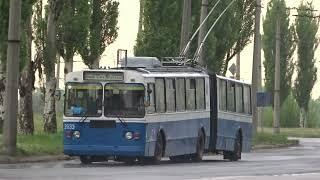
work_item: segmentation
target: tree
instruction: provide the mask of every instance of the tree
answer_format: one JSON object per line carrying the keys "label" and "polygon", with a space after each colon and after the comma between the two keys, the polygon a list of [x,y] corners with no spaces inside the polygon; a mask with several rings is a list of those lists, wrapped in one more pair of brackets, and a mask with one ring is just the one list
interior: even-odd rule
{"label": "tree", "polygon": [[0,28],[0,131],[1,133],[4,117],[4,106],[5,88],[5,76],[6,62],[7,44],[6,39],[7,41],[8,30],[9,10],[9,1],[0,1],[0,27],[4,27],[2,28]]}
{"label": "tree", "polygon": [[[218,73],[225,74],[230,60],[248,44],[253,33],[254,15],[255,0],[245,0],[243,1],[237,1],[233,5],[219,21],[209,36],[206,42],[203,50],[205,55],[204,61],[206,62],[208,68],[213,71]],[[143,31],[138,35],[136,45],[134,49],[136,56],[154,56],[158,57],[173,56],[177,56],[179,53],[179,47],[181,27],[181,23],[182,1],[166,0],[144,0],[143,23]],[[201,5],[199,1],[192,1],[192,33],[199,26],[200,12]],[[209,28],[231,1],[232,0],[227,0],[225,1],[221,1],[217,8],[210,17],[207,23]],[[197,46],[197,42],[192,42],[189,53],[194,54]],[[218,0],[213,0],[209,6],[216,3]]]}
{"label": "tree", "polygon": [[65,62],[65,67],[64,71],[65,75],[68,73],[73,71],[73,59],[74,55],[78,49],[82,49],[81,45],[86,41],[87,33],[89,28],[90,18],[90,9],[89,4],[90,0],[69,0],[67,1],[63,1],[61,16],[59,17],[57,29],[58,39],[57,44],[58,52],[63,58]]}
{"label": "tree", "polygon": [[90,16],[90,20],[91,20],[89,29],[86,34],[86,40],[82,42],[79,52],[85,63],[89,68],[99,68],[100,57],[105,50],[107,46],[114,42],[118,35],[118,27],[117,27],[119,11],[118,10],[119,2],[112,0],[92,0],[90,12],[91,12]]}
{"label": "tree", "polygon": [[297,46],[297,52],[298,56],[297,63],[297,77],[294,84],[294,95],[300,109],[300,128],[306,127],[307,123],[307,116],[311,94],[314,85],[317,79],[317,69],[315,65],[316,60],[314,56],[319,43],[319,38],[315,37],[318,31],[319,24],[319,20],[315,18],[312,18],[316,15],[309,9],[313,10],[313,6],[312,3],[307,3],[305,4],[301,3],[298,11],[298,15],[295,21],[295,25]]}
{"label": "tree", "polygon": [[30,107],[30,102],[32,102],[32,93],[34,89],[34,77],[35,73],[33,70],[33,64],[31,55],[32,37],[32,26],[31,22],[32,18],[32,7],[36,0],[25,0],[22,4],[22,43],[20,61],[20,69],[19,92],[20,97],[19,104],[19,108],[18,129],[20,133],[27,134],[33,134],[34,129],[33,116],[33,110],[31,105]]}
{"label": "tree", "polygon": [[44,120],[45,121],[44,126],[44,131],[48,133],[55,133],[57,130],[56,116],[55,107],[55,92],[56,88],[55,67],[55,62],[57,53],[56,44],[56,35],[57,37],[56,29],[58,21],[59,16],[62,8],[62,0],[49,0],[48,3],[47,31],[45,40],[46,44],[44,48],[44,63],[43,61],[44,68],[44,72],[46,77],[45,94]]}
{"label": "tree", "polygon": [[171,57],[179,54],[179,50],[181,23],[182,1],[168,0],[143,0],[143,17],[140,19],[143,19],[143,25],[141,25],[143,28],[138,35],[136,44],[134,48],[134,54],[137,56],[149,56],[162,57],[169,56]]}
{"label": "tree", "polygon": [[264,34],[262,37],[262,41],[265,60],[263,63],[265,68],[265,86],[267,91],[273,92],[274,88],[275,61],[276,28],[276,19],[280,16],[280,27],[281,31],[280,38],[280,91],[281,96],[280,101],[281,106],[287,97],[290,93],[291,89],[293,70],[294,70],[293,57],[292,59],[296,46],[294,40],[294,26],[290,24],[290,17],[289,10],[286,9],[286,5],[284,0],[271,0],[268,5],[266,17],[263,23]]}

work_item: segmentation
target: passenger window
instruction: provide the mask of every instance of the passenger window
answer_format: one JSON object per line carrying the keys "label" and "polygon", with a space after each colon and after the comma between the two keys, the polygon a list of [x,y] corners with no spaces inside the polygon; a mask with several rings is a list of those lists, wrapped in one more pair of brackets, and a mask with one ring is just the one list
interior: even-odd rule
{"label": "passenger window", "polygon": [[204,78],[200,78],[196,79],[196,102],[197,110],[201,110],[205,109],[205,87]]}
{"label": "passenger window", "polygon": [[150,82],[147,86],[147,96],[150,104],[149,105],[147,108],[147,113],[151,114],[154,113],[156,108],[155,107],[155,84],[151,83]]}
{"label": "passenger window", "polygon": [[234,112],[236,111],[235,108],[235,83],[231,81],[228,81],[227,92],[228,92],[227,97],[227,106],[228,111]]}
{"label": "passenger window", "polygon": [[156,112],[162,113],[165,112],[165,88],[164,79],[160,78],[156,78],[155,82],[157,83],[155,83],[156,89],[155,97],[156,103]]}
{"label": "passenger window", "polygon": [[176,107],[177,111],[185,111],[186,104],[185,100],[186,102],[185,86],[185,79],[183,78],[177,78],[176,81]]}
{"label": "passenger window", "polygon": [[244,98],[243,96],[244,100],[244,112],[248,114],[251,114],[251,91],[250,86],[245,85],[244,88]]}
{"label": "passenger window", "polygon": [[244,111],[244,109],[243,104],[244,106],[243,99],[243,88],[242,84],[236,84],[236,112],[241,113],[245,112]]}
{"label": "passenger window", "polygon": [[195,83],[195,79],[186,79],[186,101],[187,105],[186,106],[187,110],[194,110],[196,109],[195,88],[196,84]]}
{"label": "passenger window", "polygon": [[220,110],[225,111],[227,110],[226,95],[226,81],[221,79],[219,85],[220,86],[219,91],[219,108]]}
{"label": "passenger window", "polygon": [[167,78],[169,79],[166,79],[166,103],[167,111],[170,112],[175,112],[176,108],[175,110],[175,98],[176,100],[175,93],[176,89],[175,84],[175,79],[171,78]]}

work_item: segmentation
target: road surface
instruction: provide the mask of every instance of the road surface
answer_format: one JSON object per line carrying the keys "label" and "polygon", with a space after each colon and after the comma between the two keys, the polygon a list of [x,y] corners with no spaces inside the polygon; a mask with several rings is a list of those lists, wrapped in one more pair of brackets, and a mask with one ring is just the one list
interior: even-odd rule
{"label": "road surface", "polygon": [[267,180],[271,179],[280,180],[320,180],[320,139],[300,139],[300,146],[280,149],[257,150],[251,153],[243,154],[242,160],[237,162],[231,162],[222,160],[222,156],[206,156],[204,162],[194,163],[173,163],[166,159],[159,165],[138,165],[131,166],[120,163],[110,162],[99,163],[88,165],[81,165],[79,160],[41,163],[11,164],[12,165],[0,164],[0,179],[36,179],[40,180],[63,179],[90,179],[99,180],[103,179],[112,180],[122,179],[139,180],[179,180],[183,179],[198,180]]}

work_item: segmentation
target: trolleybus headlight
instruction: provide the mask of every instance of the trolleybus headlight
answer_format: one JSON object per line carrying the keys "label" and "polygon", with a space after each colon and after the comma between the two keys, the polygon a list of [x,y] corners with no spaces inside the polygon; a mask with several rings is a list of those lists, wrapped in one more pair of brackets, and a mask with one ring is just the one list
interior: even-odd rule
{"label": "trolleybus headlight", "polygon": [[126,132],[125,134],[125,138],[129,140],[131,140],[133,137],[133,133],[131,132]]}
{"label": "trolleybus headlight", "polygon": [[73,134],[74,137],[76,138],[80,138],[80,131],[74,131]]}

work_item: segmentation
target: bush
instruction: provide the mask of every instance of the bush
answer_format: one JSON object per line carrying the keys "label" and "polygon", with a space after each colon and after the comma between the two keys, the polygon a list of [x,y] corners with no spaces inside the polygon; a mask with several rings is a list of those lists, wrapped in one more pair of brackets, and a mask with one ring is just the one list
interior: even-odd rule
{"label": "bush", "polygon": [[[293,96],[289,95],[283,104],[281,109],[280,126],[283,127],[291,128],[295,127],[299,127],[300,110]],[[311,100],[309,104],[309,111],[307,123],[310,128],[320,127],[320,111],[319,113],[320,105],[320,100]],[[265,107],[263,111],[263,125],[266,127],[272,127],[273,125],[273,108],[271,107]]]}

